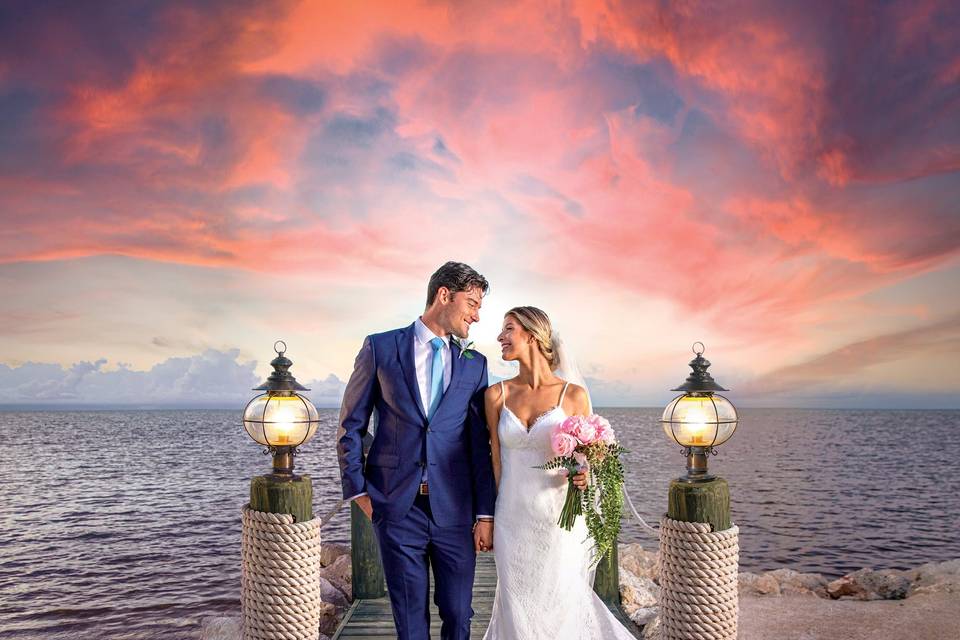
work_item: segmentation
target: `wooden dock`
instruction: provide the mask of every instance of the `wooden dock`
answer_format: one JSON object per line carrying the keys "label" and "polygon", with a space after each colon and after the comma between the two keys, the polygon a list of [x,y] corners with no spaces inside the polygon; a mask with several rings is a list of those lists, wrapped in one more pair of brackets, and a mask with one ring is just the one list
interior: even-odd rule
{"label": "wooden dock", "polygon": [[[332,640],[363,638],[367,640],[395,640],[396,636],[389,598],[383,597],[374,599],[357,599],[345,614]],[[475,612],[471,627],[471,639],[481,640],[486,630],[490,618],[497,578],[493,554],[479,554],[478,558],[473,593],[473,608]],[[430,609],[431,613],[431,639],[439,639],[441,622],[437,608],[433,603],[433,588],[431,583]],[[634,631],[633,626],[617,606],[608,604],[609,608],[626,627]]]}

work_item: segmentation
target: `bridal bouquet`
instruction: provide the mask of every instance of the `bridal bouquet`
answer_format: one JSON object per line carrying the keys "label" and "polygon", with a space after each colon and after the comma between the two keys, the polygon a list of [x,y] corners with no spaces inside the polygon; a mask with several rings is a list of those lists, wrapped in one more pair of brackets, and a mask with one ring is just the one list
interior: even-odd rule
{"label": "bridal bouquet", "polygon": [[[556,426],[551,435],[551,445],[556,457],[536,468],[547,469],[563,469],[568,478],[566,499],[557,524],[569,532],[574,525],[577,516],[584,515],[589,532],[594,541],[597,552],[594,562],[598,562],[612,550],[617,541],[623,506],[623,493],[624,471],[619,455],[626,450],[617,443],[614,431],[606,419],[596,414],[588,416],[570,416]],[[590,469],[590,482],[583,492],[573,484],[573,476],[585,468]]]}

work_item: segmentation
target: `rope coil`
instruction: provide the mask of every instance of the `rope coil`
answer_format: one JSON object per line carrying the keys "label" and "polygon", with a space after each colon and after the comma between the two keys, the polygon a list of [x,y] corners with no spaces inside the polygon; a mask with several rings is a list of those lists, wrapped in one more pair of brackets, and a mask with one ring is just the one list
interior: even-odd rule
{"label": "rope coil", "polygon": [[320,530],[322,522],[318,517],[307,522],[295,523],[292,515],[267,513],[251,510],[247,504],[242,511],[242,598],[243,640],[318,640],[321,607],[320,576]]}
{"label": "rope coil", "polygon": [[664,516],[660,523],[660,640],[735,640],[737,636],[738,606],[738,567],[739,551],[737,526],[718,532],[712,532],[710,524],[677,521]]}

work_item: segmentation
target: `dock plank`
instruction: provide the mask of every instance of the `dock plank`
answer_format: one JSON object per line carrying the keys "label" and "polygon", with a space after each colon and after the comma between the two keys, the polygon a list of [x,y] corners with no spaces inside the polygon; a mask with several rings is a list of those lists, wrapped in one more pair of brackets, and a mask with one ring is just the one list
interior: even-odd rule
{"label": "dock plank", "polygon": [[[362,638],[366,640],[396,640],[396,636],[389,597],[374,599],[357,600],[345,614],[332,640],[347,640],[351,638]],[[492,612],[492,606],[496,584],[496,570],[493,554],[483,554],[478,556],[473,593],[473,608],[475,613],[471,626],[471,637],[480,640],[485,632]],[[433,603],[433,586],[431,581],[430,611],[431,615],[431,640],[440,637],[440,620],[437,608]],[[639,638],[637,630],[618,607],[610,606],[611,612],[629,629]]]}

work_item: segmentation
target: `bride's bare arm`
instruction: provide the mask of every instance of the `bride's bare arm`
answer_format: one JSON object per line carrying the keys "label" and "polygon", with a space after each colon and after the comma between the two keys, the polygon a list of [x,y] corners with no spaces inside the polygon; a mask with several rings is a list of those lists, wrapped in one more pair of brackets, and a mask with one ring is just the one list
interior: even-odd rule
{"label": "bride's bare arm", "polygon": [[[568,388],[563,400],[563,408],[567,415],[580,415],[585,416],[590,414],[589,398],[585,389],[578,385],[571,383]],[[586,488],[589,481],[589,470],[575,475],[573,479],[574,484],[582,491]]]}
{"label": "bride's bare arm", "polygon": [[498,434],[498,425],[503,402],[501,385],[495,384],[487,388],[484,396],[486,421],[490,436],[490,440],[493,472],[498,491],[500,482],[501,466],[500,448]]}
{"label": "bride's bare arm", "polygon": [[568,388],[563,400],[563,409],[567,415],[580,415],[584,416],[589,415],[590,411],[588,394],[584,388],[578,385],[571,383]]}

